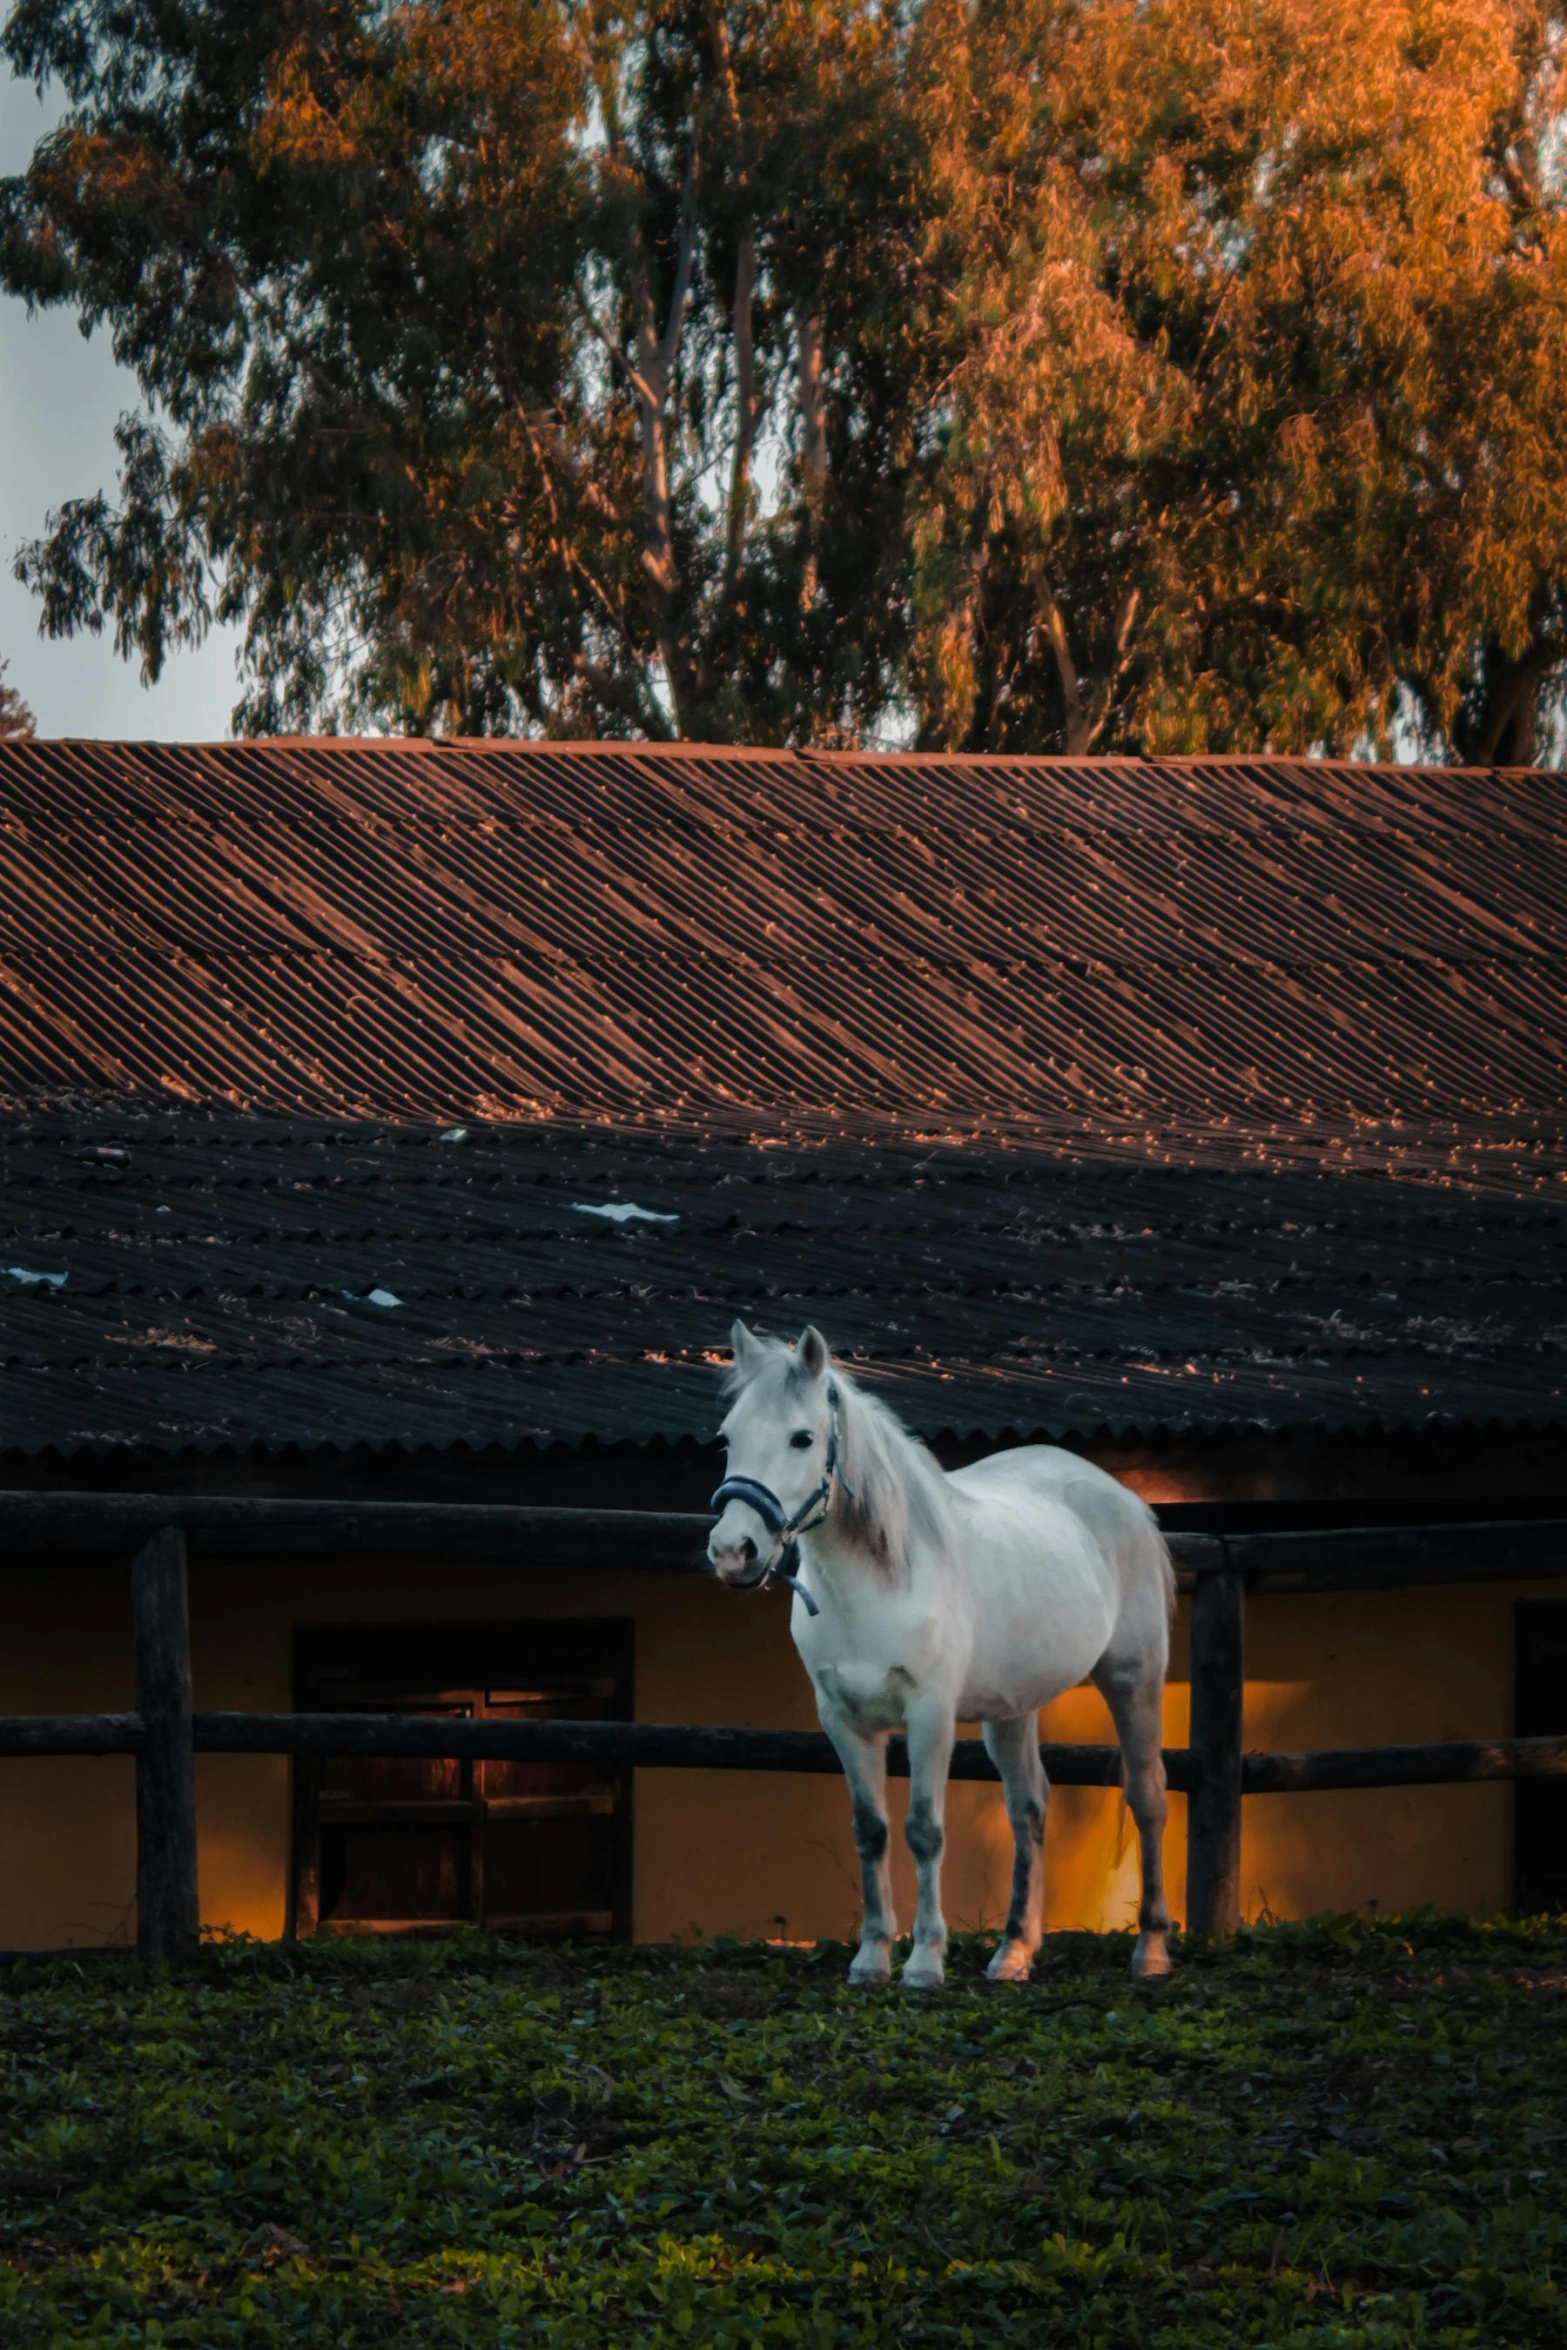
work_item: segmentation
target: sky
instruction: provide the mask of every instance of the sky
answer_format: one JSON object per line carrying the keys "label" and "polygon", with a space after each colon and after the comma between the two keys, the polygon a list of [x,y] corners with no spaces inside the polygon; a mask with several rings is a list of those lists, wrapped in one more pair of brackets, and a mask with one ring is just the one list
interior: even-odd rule
{"label": "sky", "polygon": [[[11,575],[17,548],[44,532],[49,512],[70,498],[115,492],[117,455],[111,434],[119,415],[141,405],[135,377],[116,364],[103,331],[85,341],[70,311],[54,310],[29,318],[24,303],[0,294],[0,659],[9,663],[6,681],[31,705],[40,735],[201,741],[225,736],[240,688],[235,662],[239,631],[215,629],[198,650],[172,653],[155,688],[141,684],[138,663],[117,658],[109,632],[52,642],[38,636],[38,601]],[[58,102],[39,102],[32,89],[0,67],[0,177],[22,171],[38,136],[57,118]]]}

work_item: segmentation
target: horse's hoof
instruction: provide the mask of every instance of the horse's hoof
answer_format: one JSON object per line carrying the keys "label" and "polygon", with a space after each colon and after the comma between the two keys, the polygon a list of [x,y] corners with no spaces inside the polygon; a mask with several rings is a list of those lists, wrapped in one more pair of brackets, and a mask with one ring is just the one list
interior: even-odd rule
{"label": "horse's hoof", "polygon": [[1030,1978],[1033,1954],[1022,1948],[1004,1946],[997,1949],[986,1969],[986,1979],[994,1982],[1023,1983]]}
{"label": "horse's hoof", "polygon": [[890,1980],[890,1967],[887,1962],[866,1961],[857,1958],[850,1966],[847,1979],[850,1986],[859,1989],[886,1987]]}
{"label": "horse's hoof", "polygon": [[1141,1937],[1135,1947],[1132,1963],[1133,1978],[1142,1981],[1157,1981],[1168,1977],[1171,1971],[1171,1963],[1164,1935]]}
{"label": "horse's hoof", "polygon": [[899,1979],[902,1988],[917,1991],[933,1991],[942,1988],[944,1983],[944,1967],[941,1961],[930,1962],[911,1959],[902,1969]]}

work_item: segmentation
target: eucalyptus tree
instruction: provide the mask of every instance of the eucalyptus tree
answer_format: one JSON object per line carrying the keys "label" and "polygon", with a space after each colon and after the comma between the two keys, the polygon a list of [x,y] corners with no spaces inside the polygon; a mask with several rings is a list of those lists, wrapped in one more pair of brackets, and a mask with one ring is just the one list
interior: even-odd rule
{"label": "eucalyptus tree", "polygon": [[8,664],[0,660],[0,740],[31,738],[35,730],[33,716],[21,694],[5,682]]}
{"label": "eucalyptus tree", "polygon": [[150,672],[217,612],[245,622],[249,676],[239,724],[850,742],[889,725],[925,747],[1086,751],[1415,747],[1482,760],[1530,759],[1560,742],[1567,693],[1567,237],[1563,185],[1564,7],[1552,0],[724,0],[120,0],[19,0],[3,38],[17,70],[64,85],[67,116],[0,196],[0,279],[107,329],[145,397],[120,428],[121,482],[66,505],[23,561],[51,631],[104,627]]}
{"label": "eucalyptus tree", "polygon": [[885,696],[889,630],[863,614],[867,523],[895,548],[898,515],[873,418],[851,417],[852,364],[827,419],[813,278],[827,258],[835,156],[883,172],[875,120],[898,42],[894,19],[859,0],[773,0],[727,13],[711,0],[285,0],[130,0],[106,13],[65,0],[24,0],[8,19],[4,46],[18,71],[63,84],[69,111],[0,198],[0,270],[33,303],[70,303],[137,373],[147,405],[121,423],[119,488],[68,503],[24,560],[52,633],[107,626],[149,674],[218,615],[245,622],[250,683],[238,722],[258,731],[365,722],[401,728],[612,734],[812,733],[851,724]]}
{"label": "eucalyptus tree", "polygon": [[927,738],[969,745],[1161,750],[1411,747],[1489,764],[1561,749],[1567,679],[1567,261],[1563,119],[1564,11],[1536,0],[1012,0],[1002,12],[942,0],[944,73],[925,101],[944,202],[934,224],[932,332],[946,331],[942,449],[910,500],[917,698]]}

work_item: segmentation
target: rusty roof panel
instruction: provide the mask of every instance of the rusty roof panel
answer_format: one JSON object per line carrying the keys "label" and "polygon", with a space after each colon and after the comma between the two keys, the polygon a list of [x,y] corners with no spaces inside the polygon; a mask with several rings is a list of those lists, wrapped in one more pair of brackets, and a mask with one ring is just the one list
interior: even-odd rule
{"label": "rusty roof panel", "polygon": [[101,1096],[277,1109],[312,1118],[635,1122],[819,1139],[838,1133],[1013,1138],[1096,1156],[1380,1165],[1523,1186],[1563,1164],[1562,1004],[1567,973],[1567,793],[1561,777],[1272,761],[1102,762],[853,758],[647,748],[302,742],[189,746],[35,743],[0,746],[0,1093],[17,1102]]}

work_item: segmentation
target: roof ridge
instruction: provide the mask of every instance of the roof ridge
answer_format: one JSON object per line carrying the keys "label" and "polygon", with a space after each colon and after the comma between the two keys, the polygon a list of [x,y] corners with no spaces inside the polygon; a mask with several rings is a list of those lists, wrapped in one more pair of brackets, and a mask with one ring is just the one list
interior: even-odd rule
{"label": "roof ridge", "polygon": [[1207,769],[1249,769],[1263,774],[1357,776],[1370,780],[1482,779],[1489,785],[1513,781],[1567,783],[1567,769],[1532,766],[1488,767],[1427,762],[1369,761],[1266,751],[1072,755],[1018,751],[986,752],[750,744],[726,742],[615,740],[577,738],[281,735],[206,739],[42,736],[0,742],[0,759],[70,749],[110,755],[119,752],[194,754],[338,753],[352,755],[447,757],[622,758],[667,763],[720,761],[809,766],[940,767],[1076,774],[1086,779],[1097,773],[1178,772]]}

